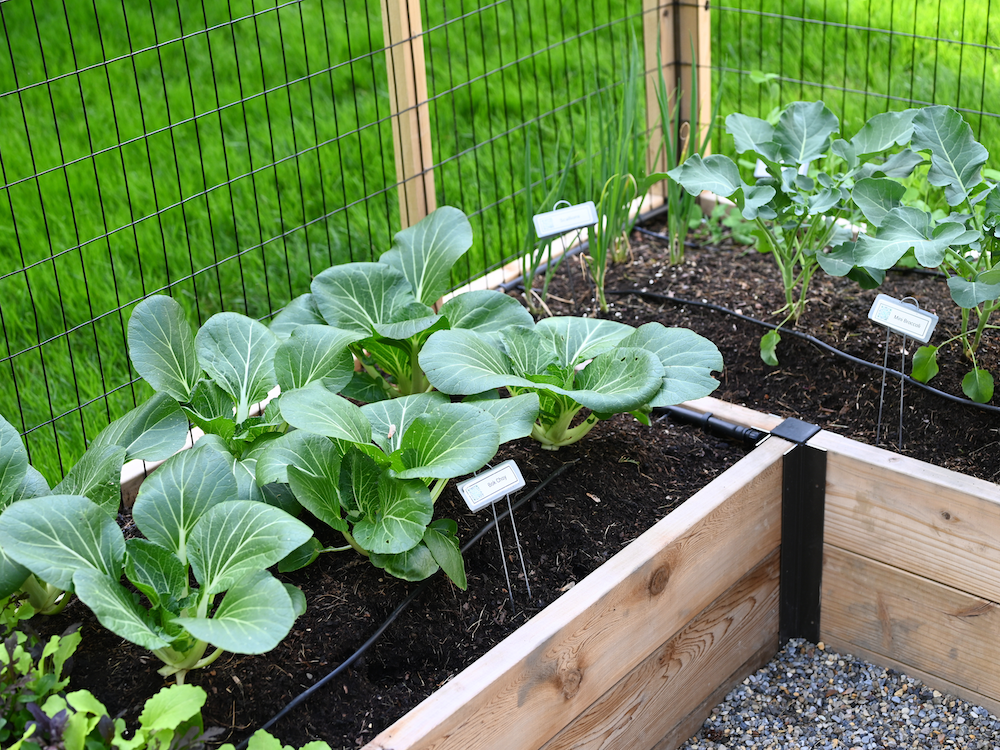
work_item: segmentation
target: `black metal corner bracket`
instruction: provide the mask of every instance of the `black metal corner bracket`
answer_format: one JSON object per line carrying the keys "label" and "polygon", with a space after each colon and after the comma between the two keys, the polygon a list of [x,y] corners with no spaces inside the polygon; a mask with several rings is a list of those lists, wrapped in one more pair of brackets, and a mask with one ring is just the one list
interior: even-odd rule
{"label": "black metal corner bracket", "polygon": [[783,645],[791,638],[803,638],[814,643],[820,641],[820,616],[827,458],[825,450],[808,445],[806,441],[821,430],[818,426],[791,417],[771,431],[771,435],[785,439],[796,444],[783,458],[783,481],[779,607],[779,642]]}

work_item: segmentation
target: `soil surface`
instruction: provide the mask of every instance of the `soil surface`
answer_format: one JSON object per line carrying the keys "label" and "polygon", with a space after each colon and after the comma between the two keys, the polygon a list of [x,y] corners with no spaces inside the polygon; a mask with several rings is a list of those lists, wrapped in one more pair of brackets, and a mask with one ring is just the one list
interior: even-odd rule
{"label": "soil surface", "polygon": [[[288,745],[321,738],[335,748],[359,748],[739,458],[747,449],[665,419],[646,428],[625,414],[599,424],[580,444],[551,453],[526,440],[502,448],[495,461],[515,458],[528,483],[515,502],[562,468],[561,473],[515,512],[531,593],[524,582],[509,521],[500,522],[512,585],[508,589],[495,529],[465,554],[469,588],[463,592],[438,574],[361,658],[317,690],[269,730]],[[417,585],[391,578],[352,553],[326,555],[307,569],[282,577],[304,591],[310,608],[278,648],[262,656],[225,655],[209,668],[189,674],[188,682],[206,688],[205,724],[228,728],[227,741],[240,742],[353,654]],[[726,362],[715,396],[765,412],[796,417],[874,445],[881,385],[880,372],[829,355],[813,344],[785,335],[778,349],[779,367],[766,366],[758,355],[759,326],[713,310],[627,294],[613,295],[609,317],[634,325],[652,321],[691,328],[717,343]],[[653,236],[633,233],[631,260],[611,269],[608,290],[644,291],[717,304],[775,324],[781,319],[771,314],[784,300],[771,258],[722,242],[689,249],[684,264],[673,268],[664,261],[665,245]],[[995,482],[1000,472],[1000,418],[996,413],[956,404],[907,384],[904,395],[902,453]],[[81,603],[73,602],[62,615],[37,625],[42,632],[60,632],[70,622],[83,621],[84,638],[73,667],[71,689],[88,688],[115,713],[134,723],[144,701],[164,685],[155,657],[103,630]],[[821,274],[813,280],[806,312],[795,327],[866,361],[881,364],[887,336],[866,318],[876,293]],[[956,332],[959,316],[941,278],[909,272],[890,274],[880,291],[898,298],[911,296],[940,316],[935,342]],[[554,314],[594,315],[593,292],[577,257],[566,261],[550,287],[549,308]],[[451,486],[440,499],[437,515],[457,519],[463,544],[492,519],[490,510],[471,515]],[[941,355],[941,372],[932,385],[962,398],[960,381],[968,368],[956,346]],[[886,385],[881,441],[896,450],[900,386],[891,376]],[[1000,348],[992,339],[980,350],[981,366],[999,370]],[[891,367],[899,368],[901,338],[890,340]]]}

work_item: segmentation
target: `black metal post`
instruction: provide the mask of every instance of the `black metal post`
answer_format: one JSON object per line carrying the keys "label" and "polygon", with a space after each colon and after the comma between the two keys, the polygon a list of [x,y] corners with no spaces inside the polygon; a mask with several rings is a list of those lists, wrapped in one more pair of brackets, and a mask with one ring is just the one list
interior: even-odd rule
{"label": "black metal post", "polygon": [[826,451],[805,444],[807,440],[818,431],[820,427],[790,418],[770,433],[797,444],[784,456],[779,605],[779,640],[782,645],[792,638],[803,638],[814,643],[820,640],[820,617],[826,478]]}

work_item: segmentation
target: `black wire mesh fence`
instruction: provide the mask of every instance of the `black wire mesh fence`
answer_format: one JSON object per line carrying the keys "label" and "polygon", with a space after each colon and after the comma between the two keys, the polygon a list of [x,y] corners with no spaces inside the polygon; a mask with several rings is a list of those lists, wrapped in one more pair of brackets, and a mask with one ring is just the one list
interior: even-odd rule
{"label": "black wire mesh fence", "polygon": [[962,112],[977,138],[994,154],[1000,154],[1000,19],[994,16],[1000,5],[994,0],[724,0],[713,4],[712,46],[716,85],[722,87],[724,112],[737,111],[765,118],[790,101],[822,99],[841,120],[842,132],[852,136],[869,117],[880,112],[930,104],[950,105]]}
{"label": "black wire mesh fence", "polygon": [[[400,228],[401,184],[412,178],[396,171],[393,119],[405,116],[389,99],[393,88],[406,85],[391,63],[393,53],[413,54],[407,38],[395,38],[385,8],[421,13],[432,136],[437,204],[454,203],[473,216],[476,244],[458,275],[470,278],[503,261],[521,243],[524,139],[534,134],[544,149],[567,154],[581,143],[583,100],[598,87],[611,87],[628,34],[641,35],[641,2],[594,2],[571,8],[554,1],[449,2],[273,0],[143,2],[10,0],[0,4],[0,317],[4,346],[0,354],[0,412],[23,433],[32,463],[52,481],[58,480],[102,428],[150,394],[128,365],[126,339],[127,316],[138,299],[165,292],[182,302],[193,325],[224,309],[266,319],[308,288],[312,276],[333,263],[376,259]],[[579,199],[578,181],[568,198]]]}
{"label": "black wire mesh fence", "polygon": [[397,216],[380,19],[358,3],[253,1],[141,3],[101,0],[50,2],[14,0],[0,4],[0,319],[4,342],[0,364],[0,412],[24,433],[33,464],[56,480],[103,426],[147,395],[128,366],[125,333],[129,309],[142,296],[170,293],[188,309],[193,324],[224,308],[264,318],[308,288],[310,275],[336,262],[370,259],[374,248],[387,248]]}
{"label": "black wire mesh fence", "polygon": [[[333,263],[372,260],[389,247],[394,233],[435,205],[456,205],[472,217],[475,243],[453,277],[457,285],[511,260],[526,244],[528,190],[539,204],[545,182],[570,169],[562,197],[572,202],[594,199],[593,153],[587,153],[588,129],[600,128],[598,100],[619,98],[633,37],[648,73],[658,68],[649,30],[704,3],[669,0],[390,0],[362,3],[351,0],[6,0],[0,6],[0,413],[23,433],[34,465],[56,481],[102,427],[149,395],[128,364],[125,327],[133,304],[152,293],[167,293],[182,302],[194,325],[223,309],[266,319],[308,288],[312,276]],[[711,12],[711,66],[723,94],[722,115],[735,110],[766,117],[791,99],[823,98],[851,133],[876,111],[934,102],[958,106],[986,146],[1000,149],[997,126],[998,23],[991,23],[993,0],[884,0],[723,0]],[[528,140],[534,144],[532,164],[525,165]],[[675,52],[691,44],[676,33]]]}

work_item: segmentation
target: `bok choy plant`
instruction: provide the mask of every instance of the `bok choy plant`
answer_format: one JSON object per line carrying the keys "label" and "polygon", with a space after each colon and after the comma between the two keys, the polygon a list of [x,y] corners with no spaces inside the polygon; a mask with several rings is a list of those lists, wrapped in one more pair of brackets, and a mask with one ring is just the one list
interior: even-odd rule
{"label": "bok choy plant", "polygon": [[[280,399],[281,415],[297,429],[271,443],[257,464],[258,482],[287,482],[298,501],[315,516],[342,534],[348,545],[394,576],[409,580],[422,580],[441,568],[463,590],[467,580],[453,520],[432,520],[434,504],[449,479],[479,470],[494,456],[500,443],[529,434],[538,409],[538,399],[532,394],[519,398],[453,403],[442,393],[417,394],[359,406],[338,395],[314,385],[283,394]],[[294,564],[307,564],[324,549],[316,542],[300,551],[302,559]]]}
{"label": "bok choy plant", "polygon": [[[431,383],[439,390],[451,394],[478,394],[504,387],[512,396],[537,393],[541,405],[530,435],[545,448],[554,450],[582,439],[598,420],[627,411],[648,425],[647,413],[651,408],[670,405],[707,395],[719,385],[710,373],[722,369],[722,357],[714,344],[690,330],[666,327],[654,322],[636,328],[617,322],[592,318],[556,317],[544,319],[533,326],[510,326],[492,338],[474,331],[440,331],[432,335],[421,353],[421,364]],[[576,425],[573,420],[586,407],[590,413]]]}
{"label": "bok choy plant", "polygon": [[354,338],[349,347],[363,367],[343,392],[356,400],[370,402],[398,396],[424,392],[430,388],[418,363],[419,350],[434,330],[461,328],[491,331],[530,320],[530,314],[514,299],[494,290],[471,291],[451,298],[436,313],[434,307],[449,287],[452,266],[472,245],[471,223],[459,209],[444,206],[395,236],[393,247],[381,255],[378,262],[349,263],[334,266],[317,275],[311,286],[311,293],[297,298],[273,320],[270,330],[282,339],[303,324],[327,324],[341,336]]}
{"label": "bok choy plant", "polygon": [[167,296],[153,296],[137,304],[128,325],[129,354],[138,373],[156,390],[159,404],[168,399],[206,434],[198,444],[209,445],[226,457],[237,480],[241,499],[266,501],[293,512],[297,509],[280,487],[256,485],[254,466],[265,445],[288,429],[275,403],[271,403],[257,416],[251,410],[279,386],[283,391],[300,388],[313,382],[335,391],[347,386],[354,374],[354,359],[348,347],[360,336],[324,325],[301,325],[282,342],[266,325],[246,316],[228,312],[213,314],[195,334],[178,303]]}
{"label": "bok choy plant", "polygon": [[[248,654],[264,653],[277,645],[306,607],[301,591],[278,581],[266,570],[311,538],[311,529],[279,508],[238,498],[237,480],[224,456],[206,445],[173,455],[142,484],[131,515],[144,538],[125,539],[112,514],[82,495],[61,494],[25,499],[10,504],[0,517],[0,542],[6,555],[37,577],[65,591],[74,591],[106,628],[155,654],[165,664],[160,673],[183,683],[187,671],[211,664],[224,650]],[[121,583],[122,574],[143,596],[134,593]]]}
{"label": "bok choy plant", "polygon": [[[116,518],[121,501],[120,478],[124,461],[133,459],[162,460],[183,446],[187,430],[187,421],[176,404],[169,398],[154,397],[109,425],[92,441],[88,449],[62,480],[52,490],[44,477],[28,463],[27,454],[18,432],[0,416],[0,511],[22,500],[65,494],[85,496],[102,509],[112,519]],[[23,593],[35,611],[44,614],[55,614],[70,601],[63,588],[36,576],[9,556],[0,543],[0,598],[18,591]]]}

